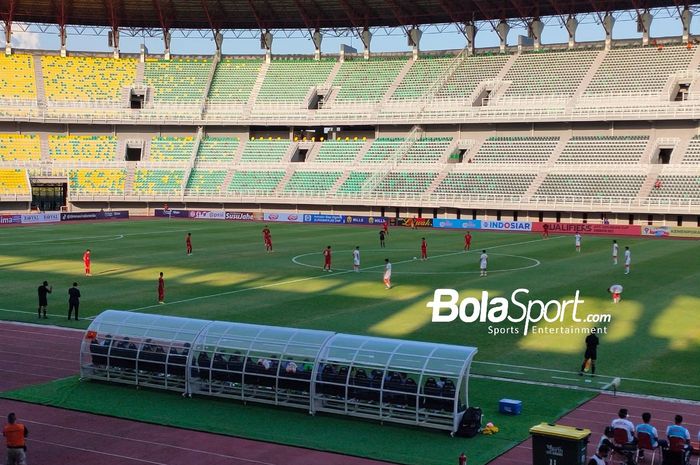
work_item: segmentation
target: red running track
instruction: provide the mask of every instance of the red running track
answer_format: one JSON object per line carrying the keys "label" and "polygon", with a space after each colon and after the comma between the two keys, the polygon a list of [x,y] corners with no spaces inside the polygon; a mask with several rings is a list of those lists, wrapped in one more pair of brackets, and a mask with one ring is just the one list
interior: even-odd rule
{"label": "red running track", "polygon": [[[696,403],[677,402],[624,395],[613,396],[612,394],[602,393],[561,418],[556,424],[590,429],[592,433],[588,446],[588,456],[592,455],[603,433],[604,428],[609,425],[613,418],[617,418],[617,413],[620,408],[628,408],[631,420],[635,425],[641,422],[641,413],[649,411],[652,415],[652,423],[657,429],[661,438],[665,437],[665,432],[667,425],[672,424],[676,413],[684,416],[684,423],[691,433],[691,437],[694,442],[700,429],[700,404]],[[493,460],[489,465],[532,465],[532,441],[529,439]]]}
{"label": "red running track", "polygon": [[[30,432],[28,440],[28,464],[59,465],[81,463],[98,463],[102,465],[191,465],[382,465],[386,463],[342,455],[206,433],[142,423],[8,400],[0,399],[0,414],[4,417],[7,412],[14,411]],[[1,322],[0,327],[0,392],[77,374],[80,343],[83,332],[36,325]]]}

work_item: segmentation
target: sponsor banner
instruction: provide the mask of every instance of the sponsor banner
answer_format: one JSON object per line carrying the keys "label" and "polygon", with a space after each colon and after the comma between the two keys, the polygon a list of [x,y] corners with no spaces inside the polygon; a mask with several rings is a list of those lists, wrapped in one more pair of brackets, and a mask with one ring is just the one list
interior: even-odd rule
{"label": "sponsor banner", "polygon": [[259,215],[251,212],[235,212],[225,211],[225,219],[231,221],[251,221],[259,219]]}
{"label": "sponsor banner", "polygon": [[293,213],[271,212],[272,213],[264,212],[263,215],[263,220],[271,222],[303,222],[303,214]]}
{"label": "sponsor banner", "polygon": [[612,235],[641,236],[641,226],[637,225],[623,225],[601,224],[582,223],[544,223],[538,222],[533,224],[532,231],[539,232],[544,231],[544,225],[546,224],[549,232],[553,234],[573,234],[577,233],[595,235]]}
{"label": "sponsor banner", "polygon": [[170,209],[166,210],[162,209],[154,209],[154,216],[157,217],[183,218],[188,218],[188,211],[186,210]]}
{"label": "sponsor banner", "polygon": [[435,228],[460,229],[481,229],[481,220],[467,220],[455,219],[441,218],[437,218],[432,220],[432,226]]}
{"label": "sponsor banner", "polygon": [[398,226],[422,228],[425,227],[429,228],[433,227],[433,218],[415,218],[411,217],[409,218],[401,218],[397,220]]}
{"label": "sponsor banner", "polygon": [[188,217],[194,219],[217,219],[222,220],[226,218],[225,210],[216,210],[212,211],[206,210],[187,210]]}
{"label": "sponsor banner", "polygon": [[98,212],[83,212],[61,213],[60,218],[61,221],[90,220],[113,219],[125,219],[129,218],[129,212],[125,210],[126,211],[110,211],[106,212],[102,211]]}
{"label": "sponsor banner", "polygon": [[370,225],[380,225],[382,224],[387,220],[383,217],[361,216],[344,216],[344,224]]}
{"label": "sponsor banner", "polygon": [[532,231],[532,222],[510,221],[501,221],[481,220],[481,229],[491,230],[508,231]]}
{"label": "sponsor banner", "polygon": [[21,216],[22,215],[19,214],[15,215],[0,215],[0,224],[20,224],[21,222]]}
{"label": "sponsor banner", "polygon": [[671,232],[671,228],[667,226],[643,226],[641,232],[642,236],[668,237],[669,237]]}
{"label": "sponsor banner", "polygon": [[319,214],[303,214],[303,221],[306,223],[317,223],[336,224],[340,224],[344,223],[345,216],[341,215]]}
{"label": "sponsor banner", "polygon": [[61,221],[61,212],[43,212],[45,213],[31,214],[21,214],[21,224],[33,224],[44,223],[57,222]]}
{"label": "sponsor banner", "polygon": [[700,228],[696,227],[663,226],[643,226],[641,234],[645,236],[666,237],[691,238],[700,239]]}

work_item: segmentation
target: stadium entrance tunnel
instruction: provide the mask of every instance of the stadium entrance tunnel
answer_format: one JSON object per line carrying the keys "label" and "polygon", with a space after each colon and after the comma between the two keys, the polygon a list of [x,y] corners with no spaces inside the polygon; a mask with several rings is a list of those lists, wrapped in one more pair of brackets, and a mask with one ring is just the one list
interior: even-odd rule
{"label": "stadium entrance tunnel", "polygon": [[325,412],[457,432],[468,403],[468,380],[471,363],[478,349],[470,347],[345,334],[323,331],[193,319],[122,311],[107,310],[94,319],[83,337],[80,356],[81,378],[170,390],[187,395],[205,395],[305,409],[310,413]]}

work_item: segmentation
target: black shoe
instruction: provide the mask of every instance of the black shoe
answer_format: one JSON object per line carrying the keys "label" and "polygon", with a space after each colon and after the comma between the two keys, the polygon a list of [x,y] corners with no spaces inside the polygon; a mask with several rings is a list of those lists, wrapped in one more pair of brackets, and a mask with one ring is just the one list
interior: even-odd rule
{"label": "black shoe", "polygon": [[577,374],[579,374],[579,376],[583,376],[584,373],[581,371]]}

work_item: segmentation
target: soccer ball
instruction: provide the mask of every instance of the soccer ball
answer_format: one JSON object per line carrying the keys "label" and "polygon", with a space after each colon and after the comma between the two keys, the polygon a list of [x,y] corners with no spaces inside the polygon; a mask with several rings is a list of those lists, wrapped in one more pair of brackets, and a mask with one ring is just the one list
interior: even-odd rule
{"label": "soccer ball", "polygon": [[413,260],[417,260],[417,256],[416,258],[414,255]]}

